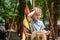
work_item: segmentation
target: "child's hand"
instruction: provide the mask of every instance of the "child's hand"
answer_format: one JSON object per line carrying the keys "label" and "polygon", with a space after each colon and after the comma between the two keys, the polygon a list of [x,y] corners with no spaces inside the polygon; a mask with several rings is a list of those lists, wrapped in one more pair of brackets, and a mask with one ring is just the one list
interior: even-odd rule
{"label": "child's hand", "polygon": [[49,35],[50,33],[49,29],[46,33],[46,35]]}
{"label": "child's hand", "polygon": [[31,35],[32,34],[26,33],[26,37],[31,36]]}

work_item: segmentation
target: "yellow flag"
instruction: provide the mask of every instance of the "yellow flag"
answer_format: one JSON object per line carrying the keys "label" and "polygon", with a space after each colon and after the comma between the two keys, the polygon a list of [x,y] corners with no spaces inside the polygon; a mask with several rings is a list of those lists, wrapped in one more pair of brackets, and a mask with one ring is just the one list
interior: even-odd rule
{"label": "yellow flag", "polygon": [[24,16],[24,18],[23,23],[25,27],[29,29],[28,21],[27,20],[26,16]]}

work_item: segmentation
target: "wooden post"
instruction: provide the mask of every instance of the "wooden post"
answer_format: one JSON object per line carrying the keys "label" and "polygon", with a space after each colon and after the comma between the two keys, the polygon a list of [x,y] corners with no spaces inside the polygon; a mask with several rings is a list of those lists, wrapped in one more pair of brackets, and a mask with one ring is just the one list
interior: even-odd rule
{"label": "wooden post", "polygon": [[35,6],[35,0],[32,0],[32,10]]}
{"label": "wooden post", "polygon": [[50,26],[50,27],[52,34],[52,40],[55,40],[55,36],[54,25],[54,2],[51,2],[50,7],[50,16],[49,14],[50,18],[50,22],[49,20]]}

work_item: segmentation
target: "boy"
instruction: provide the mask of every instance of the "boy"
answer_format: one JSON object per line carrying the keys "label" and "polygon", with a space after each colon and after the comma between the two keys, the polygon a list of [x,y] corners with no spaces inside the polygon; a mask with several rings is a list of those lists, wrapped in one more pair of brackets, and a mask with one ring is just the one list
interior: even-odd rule
{"label": "boy", "polygon": [[[31,40],[34,39],[32,38],[32,35],[34,36],[35,35],[36,35],[37,32],[41,33],[39,31],[41,30],[44,30],[42,31],[43,33],[42,34],[39,34],[40,37],[42,37],[42,40],[48,40],[46,39],[46,35],[50,34],[50,31],[46,31],[44,28],[46,27],[44,25],[43,22],[39,20],[41,16],[42,10],[38,8],[34,8],[33,11],[30,14],[28,14],[28,20],[30,25],[31,32],[32,34],[30,34],[31,35]],[[43,35],[43,36],[40,35]],[[35,34],[33,35],[33,34]],[[34,32],[35,31],[35,32]]]}

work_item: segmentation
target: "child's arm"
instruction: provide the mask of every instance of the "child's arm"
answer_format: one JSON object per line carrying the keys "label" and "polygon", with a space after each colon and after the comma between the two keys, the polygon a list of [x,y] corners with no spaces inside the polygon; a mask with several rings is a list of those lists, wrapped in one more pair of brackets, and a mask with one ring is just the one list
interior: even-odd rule
{"label": "child's arm", "polygon": [[35,12],[36,11],[32,11],[32,12],[28,14],[27,19],[28,17],[28,21],[30,21],[32,16]]}

